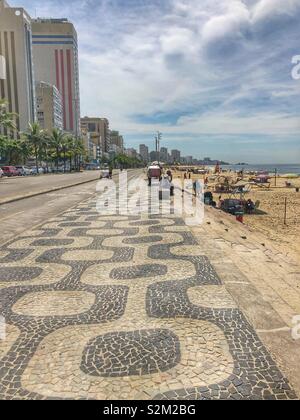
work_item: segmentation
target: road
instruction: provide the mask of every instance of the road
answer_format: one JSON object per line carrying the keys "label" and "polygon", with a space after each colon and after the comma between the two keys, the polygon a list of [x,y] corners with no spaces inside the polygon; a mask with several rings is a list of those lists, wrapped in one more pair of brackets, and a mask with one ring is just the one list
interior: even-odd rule
{"label": "road", "polygon": [[[95,194],[97,184],[99,180],[77,186],[63,189],[58,191],[52,192],[2,205],[0,205],[0,222],[1,242],[2,244],[8,240],[37,225],[60,213],[81,201]],[[81,174],[59,175],[58,176],[24,177],[0,180],[1,199],[6,198],[24,193],[24,194],[49,188],[61,186],[97,178],[98,172],[86,172]],[[140,171],[130,171],[134,174]],[[9,192],[10,185],[13,192]]]}
{"label": "road", "polygon": [[54,174],[26,177],[20,177],[4,178],[0,179],[0,202],[4,199],[12,199],[16,197],[39,192],[47,189],[63,187],[69,185],[91,180],[96,179],[99,175],[99,171],[88,171],[80,173],[64,174],[52,175]]}
{"label": "road", "polygon": [[[20,234],[0,248],[0,312],[6,321],[6,340],[0,340],[0,399],[54,399],[154,400],[215,399],[293,399],[297,396],[256,333],[223,283],[222,272],[218,274],[196,238],[180,217],[171,215],[107,216],[98,213],[95,206],[97,197],[93,194],[95,185],[91,185],[75,190],[62,199],[59,216],[53,215],[58,209],[57,205],[43,215],[43,224]],[[58,197],[52,197],[53,202],[59,203]]]}

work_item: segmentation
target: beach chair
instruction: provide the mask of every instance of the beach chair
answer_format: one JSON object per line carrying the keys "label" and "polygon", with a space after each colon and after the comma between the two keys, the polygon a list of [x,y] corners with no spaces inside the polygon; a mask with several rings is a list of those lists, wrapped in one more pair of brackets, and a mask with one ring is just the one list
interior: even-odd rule
{"label": "beach chair", "polygon": [[246,194],[251,192],[252,186],[249,184],[244,187],[246,188],[243,188],[243,193]]}

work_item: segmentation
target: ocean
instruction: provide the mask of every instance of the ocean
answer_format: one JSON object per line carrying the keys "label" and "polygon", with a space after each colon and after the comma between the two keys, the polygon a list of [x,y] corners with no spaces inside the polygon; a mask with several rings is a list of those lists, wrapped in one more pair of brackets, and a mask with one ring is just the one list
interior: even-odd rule
{"label": "ocean", "polygon": [[300,164],[251,164],[242,166],[238,165],[225,165],[221,168],[226,169],[230,169],[234,171],[239,171],[243,169],[245,170],[243,171],[249,171],[253,172],[258,171],[265,171],[270,173],[271,174],[275,173],[275,169],[277,169],[277,173],[280,174],[299,174],[300,176]]}

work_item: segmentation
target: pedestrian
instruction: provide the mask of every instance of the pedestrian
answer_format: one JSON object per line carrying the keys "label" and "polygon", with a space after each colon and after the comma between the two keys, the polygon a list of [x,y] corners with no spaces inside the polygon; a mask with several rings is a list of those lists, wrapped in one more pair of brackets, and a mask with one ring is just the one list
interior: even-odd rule
{"label": "pedestrian", "polygon": [[223,200],[222,199],[222,195],[220,195],[219,198],[217,206],[217,208],[221,209],[222,208],[222,204]]}
{"label": "pedestrian", "polygon": [[169,176],[169,181],[172,182],[173,180],[173,175],[170,169],[167,171],[168,178]]}

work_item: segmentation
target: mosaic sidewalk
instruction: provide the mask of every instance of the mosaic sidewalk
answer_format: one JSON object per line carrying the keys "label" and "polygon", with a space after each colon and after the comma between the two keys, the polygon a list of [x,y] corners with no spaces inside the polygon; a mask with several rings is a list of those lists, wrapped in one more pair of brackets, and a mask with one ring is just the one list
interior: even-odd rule
{"label": "mosaic sidewalk", "polygon": [[100,216],[95,210],[95,200],[90,200],[20,237],[0,248],[0,313],[7,321],[7,339],[0,341],[0,399],[140,399],[293,399],[297,397],[253,329],[238,308],[181,218],[167,217]]}

